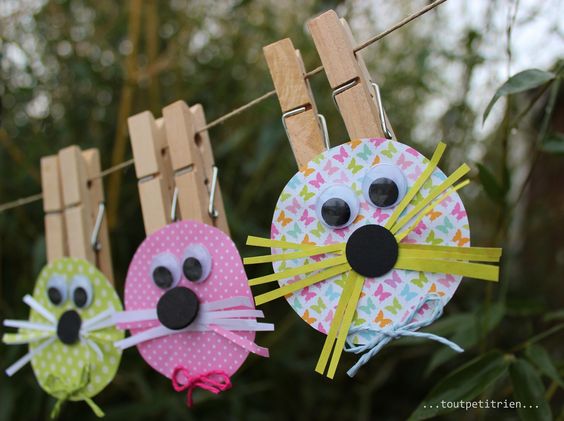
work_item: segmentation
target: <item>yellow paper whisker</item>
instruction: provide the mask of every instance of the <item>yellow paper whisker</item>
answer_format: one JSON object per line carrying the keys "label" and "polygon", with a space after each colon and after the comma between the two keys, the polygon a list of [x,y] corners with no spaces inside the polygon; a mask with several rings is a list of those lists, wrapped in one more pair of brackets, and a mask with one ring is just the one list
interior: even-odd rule
{"label": "yellow paper whisker", "polygon": [[304,265],[296,268],[288,269],[284,271],[256,278],[251,279],[247,282],[251,286],[263,284],[299,275],[342,264],[346,262],[346,256],[342,255],[327,259],[322,261]]}
{"label": "yellow paper whisker", "polygon": [[295,252],[274,254],[244,258],[243,263],[247,265],[272,262],[277,261],[289,260],[313,256],[335,252],[344,252],[344,244],[333,244],[331,245],[323,246]]}
{"label": "yellow paper whisker", "polygon": [[419,250],[426,251],[447,252],[456,250],[459,253],[467,254],[473,256],[480,257],[489,257],[499,259],[502,254],[502,248],[478,247],[468,247],[446,246],[423,244],[403,243],[399,245],[400,250]]}
{"label": "yellow paper whisker", "polygon": [[470,277],[483,280],[497,282],[499,278],[499,267],[492,265],[445,260],[438,260],[414,258],[408,258],[400,256],[397,261],[394,267],[397,269],[425,272],[458,275]]}
{"label": "yellow paper whisker", "polygon": [[248,236],[246,244],[252,246],[270,248],[292,249],[299,250],[310,250],[322,247],[317,245],[297,243],[279,240],[273,240],[268,238],[264,238],[252,236]]}
{"label": "yellow paper whisker", "polygon": [[491,249],[485,249],[486,252],[480,252],[471,247],[447,247],[443,249],[423,249],[403,248],[400,244],[399,253],[400,258],[412,259],[416,258],[420,259],[439,260],[443,259],[450,260],[458,260],[480,262],[499,262],[501,254],[501,249],[489,248]]}
{"label": "yellow paper whisker", "polygon": [[344,349],[346,339],[351,326],[364,284],[364,278],[361,276],[355,273],[354,284],[353,290],[345,311],[333,353],[327,374],[328,378],[333,379],[341,356]]}
{"label": "yellow paper whisker", "polygon": [[395,234],[407,223],[433,200],[451,186],[462,177],[470,171],[470,167],[466,164],[463,164],[456,170],[444,181],[438,186],[432,189],[426,197],[406,215],[399,219],[390,231]]}
{"label": "yellow paper whisker", "polygon": [[342,319],[348,304],[355,285],[356,273],[351,271],[348,277],[345,281],[345,284],[331,322],[330,328],[326,338],[316,366],[315,371],[323,375],[325,371],[327,364],[335,343],[341,324]]}
{"label": "yellow paper whisker", "polygon": [[401,213],[409,204],[413,198],[421,188],[425,182],[436,168],[446,148],[446,144],[439,142],[431,159],[428,163],[424,171],[420,175],[401,201],[386,222],[385,227],[390,230],[399,217]]}
{"label": "yellow paper whisker", "polygon": [[351,269],[350,264],[346,263],[341,265],[327,269],[326,270],[298,281],[259,295],[255,297],[255,302],[257,306],[281,297],[314,284],[328,279],[346,272]]}
{"label": "yellow paper whisker", "polygon": [[470,180],[465,180],[452,188],[442,193],[439,198],[426,207],[417,217],[415,220],[407,229],[400,233],[395,235],[396,239],[398,243],[402,241],[410,232],[414,230],[424,217],[428,214],[439,204],[445,199],[452,194],[469,184]]}

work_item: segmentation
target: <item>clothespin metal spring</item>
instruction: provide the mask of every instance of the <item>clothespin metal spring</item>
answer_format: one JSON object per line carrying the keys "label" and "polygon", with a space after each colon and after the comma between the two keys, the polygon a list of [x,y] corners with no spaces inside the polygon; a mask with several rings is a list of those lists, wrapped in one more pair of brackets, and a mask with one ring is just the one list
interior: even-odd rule
{"label": "clothespin metal spring", "polygon": [[[387,125],[385,116],[380,92],[379,87],[376,83],[371,81],[371,84],[374,90],[375,94],[375,99],[381,123],[382,130],[384,134],[387,139],[392,139],[393,136]],[[332,94],[332,98],[335,105],[339,110],[338,102],[337,104],[336,97],[337,95],[355,86],[359,83],[359,79],[355,79],[335,89]]]}
{"label": "clothespin metal spring", "polygon": [[[219,213],[215,206],[215,197],[217,188],[218,174],[218,167],[214,165],[212,168],[212,177],[210,189],[209,198],[208,213],[212,219],[216,219],[219,217]],[[172,222],[176,222],[177,220],[178,197],[179,193],[178,187],[175,187],[173,194],[172,201],[171,209],[170,218]]]}
{"label": "clothespin metal spring", "polygon": [[101,244],[99,241],[99,236],[101,227],[105,213],[105,202],[100,202],[98,207],[98,211],[94,226],[92,232],[91,236],[90,241],[91,246],[94,251],[97,252],[101,250]]}
{"label": "clothespin metal spring", "polygon": [[[282,114],[281,120],[286,133],[288,138],[290,139],[286,122],[286,118],[293,116],[306,111],[307,110],[306,106],[302,106],[297,108],[290,110]],[[327,126],[326,119],[322,114],[318,114],[318,118],[320,121],[322,129],[325,147],[328,151],[330,148],[330,144]]]}

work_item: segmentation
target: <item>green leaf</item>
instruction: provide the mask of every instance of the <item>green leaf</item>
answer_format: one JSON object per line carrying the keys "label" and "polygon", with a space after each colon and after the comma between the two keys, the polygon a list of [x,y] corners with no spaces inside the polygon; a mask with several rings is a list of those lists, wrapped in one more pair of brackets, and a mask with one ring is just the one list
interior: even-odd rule
{"label": "green leaf", "polygon": [[478,163],[477,166],[479,170],[479,175],[480,181],[483,186],[486,193],[492,200],[498,203],[503,203],[506,191],[498,182],[494,175],[488,168],[483,165]]}
{"label": "green leaf", "polygon": [[[477,344],[480,339],[480,334],[485,335],[499,325],[505,314],[505,306],[501,303],[496,303],[490,307],[487,312],[480,308],[474,313],[467,313],[459,314],[457,319],[458,325],[453,335],[450,339],[466,350],[470,349]],[[432,357],[425,371],[425,375],[429,374],[436,368],[459,354],[447,347],[442,347]],[[438,333],[434,330],[430,329],[427,331],[444,336],[449,333]]]}
{"label": "green leaf", "polygon": [[446,402],[471,401],[476,397],[495,381],[499,379],[506,373],[510,360],[498,351],[491,351],[476,358],[455,371],[448,375],[438,383],[410,416],[409,420],[418,420],[430,418],[445,413],[453,411],[455,408],[447,408]]}
{"label": "green leaf", "polygon": [[564,388],[564,382],[547,351],[540,345],[532,344],[525,349],[525,354],[530,361],[545,375],[556,382],[560,387]]}
{"label": "green leaf", "polygon": [[553,73],[544,71],[537,69],[529,69],[518,73],[511,77],[500,87],[497,90],[487,106],[483,116],[483,123],[486,120],[493,106],[499,98],[512,94],[523,92],[540,86],[552,80],[557,76]]}
{"label": "green leaf", "polygon": [[545,389],[540,376],[532,365],[522,358],[514,362],[510,368],[510,375],[513,388],[513,397],[515,401],[520,403],[521,407],[517,409],[520,419],[526,421],[551,420],[552,418],[550,407],[544,398]]}
{"label": "green leaf", "polygon": [[555,320],[560,320],[564,319],[564,309],[560,309],[562,310],[557,310],[552,312],[546,313],[543,318],[544,323],[545,322],[549,322]]}
{"label": "green leaf", "polygon": [[564,154],[564,133],[554,133],[546,137],[541,146],[541,150],[548,153],[557,154]]}

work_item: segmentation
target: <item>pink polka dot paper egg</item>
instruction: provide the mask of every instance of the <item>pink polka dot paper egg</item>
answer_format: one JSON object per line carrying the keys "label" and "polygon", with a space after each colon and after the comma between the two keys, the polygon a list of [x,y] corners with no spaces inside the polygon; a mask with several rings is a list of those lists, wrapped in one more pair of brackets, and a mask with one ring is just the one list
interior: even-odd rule
{"label": "pink polka dot paper egg", "polygon": [[[137,347],[144,360],[155,370],[169,378],[178,367],[185,367],[192,377],[216,371],[222,372],[229,376],[236,372],[248,356],[250,351],[236,342],[253,343],[255,336],[255,331],[233,331],[237,339],[229,339],[211,330],[188,330],[201,322],[207,306],[236,297],[247,302],[244,306],[227,307],[255,312],[252,296],[238,251],[230,238],[217,228],[194,221],[180,221],[164,227],[147,237],[136,251],[128,270],[125,287],[125,313],[137,315],[147,312],[157,316],[153,320],[149,317],[133,320],[126,324],[131,333],[131,338],[147,334],[152,329],[164,328],[171,333],[138,343]],[[256,323],[253,317],[245,317],[250,323]],[[225,310],[219,305],[215,310]]]}

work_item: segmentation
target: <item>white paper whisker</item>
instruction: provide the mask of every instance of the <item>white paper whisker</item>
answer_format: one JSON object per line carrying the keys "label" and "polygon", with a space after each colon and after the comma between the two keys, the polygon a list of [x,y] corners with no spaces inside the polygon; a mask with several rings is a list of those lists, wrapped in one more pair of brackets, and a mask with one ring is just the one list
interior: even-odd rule
{"label": "white paper whisker", "polygon": [[24,320],[5,319],[3,322],[3,326],[23,329],[34,330],[44,332],[55,332],[57,327],[50,325]]}
{"label": "white paper whisker", "polygon": [[224,319],[233,318],[243,317],[252,318],[260,318],[264,317],[263,311],[259,310],[225,310],[221,311],[211,311],[204,314],[215,316],[214,318],[220,319],[226,318]]}
{"label": "white paper whisker", "polygon": [[21,339],[17,340],[13,340],[7,343],[3,337],[3,343],[6,345],[17,345],[28,344],[43,340],[52,336],[52,332],[44,332],[42,333],[32,335],[34,336],[28,337],[24,337]]}
{"label": "white paper whisker", "polygon": [[29,306],[47,320],[56,325],[57,321],[55,316],[29,294],[28,294],[23,297],[23,302]]}
{"label": "white paper whisker", "polygon": [[96,325],[100,322],[106,321],[106,319],[111,318],[115,311],[111,305],[109,308],[103,311],[89,319],[83,322],[81,330],[85,332],[92,330],[96,330]]}
{"label": "white paper whisker", "polygon": [[181,332],[177,331],[171,330],[163,326],[159,326],[152,328],[126,338],[119,341],[114,342],[114,346],[122,350],[126,349],[130,347],[149,340],[154,339],[171,334]]}
{"label": "white paper whisker", "polygon": [[88,338],[84,337],[82,337],[82,339],[87,345],[91,347],[96,354],[99,360],[102,361],[103,361],[103,355],[102,351],[98,345],[92,340]]}
{"label": "white paper whisker", "polygon": [[[183,329],[173,330],[161,325],[150,328],[114,343],[117,348],[125,349],[147,341],[165,336],[188,332],[212,332],[210,325],[215,325],[230,331],[274,331],[274,325],[270,323],[259,323],[255,319],[264,317],[264,312],[254,309],[252,300],[245,296],[237,296],[211,302],[201,303],[200,312],[195,321]],[[118,312],[112,316],[112,321],[117,324],[132,323],[146,321],[158,321],[156,309],[141,309]],[[232,309],[235,307],[247,307],[242,309]]]}
{"label": "white paper whisker", "polygon": [[[114,345],[121,349],[125,349],[143,342],[165,336],[188,332],[196,332],[194,331],[209,332],[214,330],[209,327],[213,324],[230,331],[274,331],[274,325],[270,323],[260,323],[252,319],[228,318],[217,317],[212,311],[199,316],[197,320],[185,328],[177,330],[169,329],[162,325],[148,329],[140,333],[131,336],[125,339],[115,342]],[[238,311],[248,311],[246,310],[235,310]]]}
{"label": "white paper whisker", "polygon": [[145,321],[154,321],[158,320],[157,316],[156,309],[143,309],[141,310],[131,310],[114,313],[112,316],[112,320],[114,324],[125,323],[131,323]]}
{"label": "white paper whisker", "polygon": [[50,345],[55,341],[56,337],[52,336],[32,350],[31,350],[9,367],[4,372],[10,377],[18,371],[24,366],[31,361],[34,356],[42,352],[46,347]]}
{"label": "white paper whisker", "polygon": [[235,307],[246,307],[254,309],[254,306],[251,298],[244,296],[237,296],[211,302],[202,303],[201,307],[203,311],[226,310]]}

